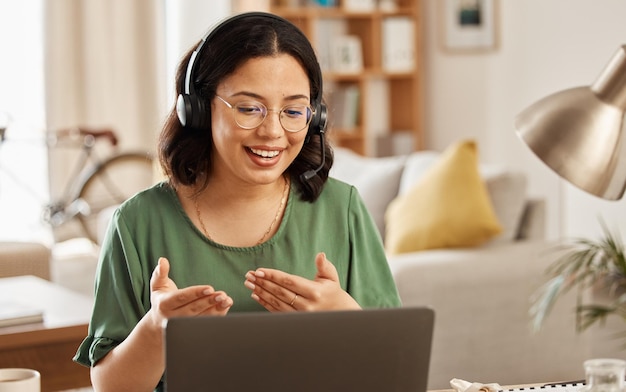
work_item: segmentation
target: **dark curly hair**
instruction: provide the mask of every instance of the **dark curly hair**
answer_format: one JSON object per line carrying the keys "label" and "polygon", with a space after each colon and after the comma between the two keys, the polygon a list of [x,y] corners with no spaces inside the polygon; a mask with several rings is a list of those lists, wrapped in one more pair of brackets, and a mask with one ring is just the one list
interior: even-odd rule
{"label": "dark curly hair", "polygon": [[[193,86],[195,93],[208,109],[201,120],[201,126],[193,127],[185,127],[180,123],[175,106],[170,112],[159,137],[158,153],[161,166],[172,185],[200,185],[201,189],[206,188],[212,168],[212,148],[213,144],[211,124],[210,102],[215,96],[218,85],[248,59],[281,54],[288,54],[298,60],[309,77],[311,105],[316,108],[322,103],[322,73],[314,51],[309,41],[299,28],[290,22],[276,15],[256,12],[234,16],[220,23],[207,36],[193,63]],[[328,141],[317,133],[309,132],[303,148],[287,170],[294,184],[296,184],[302,199],[311,202],[317,199],[326,181],[333,162],[333,153]],[[186,53],[178,67],[176,78],[176,92],[180,95],[184,91],[187,68],[193,52],[199,46],[195,46]],[[307,180],[301,178],[302,173],[317,168],[323,160],[320,143],[324,142],[325,149],[324,165],[313,177]]]}

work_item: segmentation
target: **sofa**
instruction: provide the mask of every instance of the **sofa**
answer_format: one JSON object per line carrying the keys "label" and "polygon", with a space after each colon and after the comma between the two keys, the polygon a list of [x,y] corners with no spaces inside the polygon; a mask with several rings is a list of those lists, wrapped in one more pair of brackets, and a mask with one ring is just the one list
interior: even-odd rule
{"label": "sofa", "polygon": [[[502,165],[478,163],[476,169],[502,230],[491,238],[473,246],[445,246],[398,253],[388,253],[388,261],[404,306],[427,306],[435,310],[435,320],[428,389],[448,389],[453,378],[482,383],[497,383],[501,385],[577,380],[584,379],[583,361],[590,358],[605,357],[625,358],[625,353],[613,335],[620,325],[592,329],[583,333],[576,333],[574,311],[576,300],[575,293],[569,294],[558,302],[541,329],[533,328],[530,312],[533,297],[545,281],[546,268],[553,260],[557,243],[545,240],[545,202],[527,195],[525,174]],[[387,241],[390,205],[413,187],[424,186],[421,182],[442,159],[445,152],[421,151],[402,156],[372,158],[360,156],[341,148],[335,148],[335,162],[330,175],[356,186],[380,231],[382,239]],[[423,188],[417,194],[430,192]]]}
{"label": "sofa", "polygon": [[33,275],[50,281],[51,275],[50,266],[51,252],[50,248],[43,243],[35,242],[11,241],[0,242],[0,278],[24,275]]}

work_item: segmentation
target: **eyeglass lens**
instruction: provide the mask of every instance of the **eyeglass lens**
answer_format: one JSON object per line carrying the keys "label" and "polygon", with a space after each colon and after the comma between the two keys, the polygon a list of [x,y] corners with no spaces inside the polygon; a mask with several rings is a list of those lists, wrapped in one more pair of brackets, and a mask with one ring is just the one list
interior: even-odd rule
{"label": "eyeglass lens", "polygon": [[[241,102],[234,105],[233,110],[236,123],[243,128],[251,129],[260,126],[266,118],[269,111],[277,111],[268,109],[263,104],[256,102]],[[302,130],[307,127],[312,117],[312,111],[310,107],[306,105],[288,105],[279,110],[279,120],[283,128],[288,131],[295,132]]]}

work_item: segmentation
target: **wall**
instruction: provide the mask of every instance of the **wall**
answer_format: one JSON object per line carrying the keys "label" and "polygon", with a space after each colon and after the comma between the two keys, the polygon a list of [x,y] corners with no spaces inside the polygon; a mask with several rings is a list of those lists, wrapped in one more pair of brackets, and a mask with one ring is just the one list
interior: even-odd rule
{"label": "wall", "polygon": [[[549,0],[497,1],[498,48],[490,53],[456,54],[443,51],[440,42],[441,0],[423,0],[425,35],[424,46],[426,85],[424,97],[425,109],[426,147],[440,151],[459,138],[474,138],[478,142],[481,159],[486,162],[502,162],[526,172],[529,177],[529,194],[547,199],[548,233],[549,238],[580,236],[595,236],[601,231],[597,216],[602,216],[611,227],[619,227],[621,232],[626,234],[626,201],[610,202],[593,197],[569,185],[539,161],[515,134],[513,123],[516,114],[534,101],[559,90],[592,83],[626,37],[626,0]],[[208,4],[202,0],[166,0],[168,31],[178,32],[168,41],[168,80],[173,80],[174,68],[185,50],[218,20],[230,12],[230,1],[222,0]]]}
{"label": "wall", "polygon": [[586,194],[563,181],[534,156],[515,134],[513,123],[515,115],[533,102],[549,94],[567,88],[591,84],[619,47],[626,43],[626,22],[626,0],[548,0],[498,1],[499,47],[493,52],[478,54],[452,54],[443,51],[440,44],[439,9],[442,0],[424,0],[425,30],[426,88],[425,92],[426,144],[429,149],[441,150],[459,138],[474,138],[478,143],[482,161],[502,162],[525,171],[529,176],[529,191],[532,195],[546,197],[548,212],[548,234],[550,238],[588,236],[596,237],[600,231],[598,216],[602,215],[610,227],[621,227],[620,231],[626,235],[626,200],[615,202],[605,201]]}
{"label": "wall", "polygon": [[0,46],[2,53],[0,64],[0,128],[5,128],[5,141],[0,140],[0,238],[4,241],[49,241],[49,235],[40,223],[43,204],[48,200],[47,161],[47,150],[44,141],[45,119],[43,58],[43,14],[44,2],[39,0],[16,2],[0,2],[0,15],[4,16],[0,28]]}
{"label": "wall", "polygon": [[213,25],[231,13],[231,7],[230,0],[213,0],[209,1],[203,0],[165,0],[166,48],[167,98],[167,105],[168,109],[175,103],[174,84],[176,69],[183,55],[201,38],[206,34]]}

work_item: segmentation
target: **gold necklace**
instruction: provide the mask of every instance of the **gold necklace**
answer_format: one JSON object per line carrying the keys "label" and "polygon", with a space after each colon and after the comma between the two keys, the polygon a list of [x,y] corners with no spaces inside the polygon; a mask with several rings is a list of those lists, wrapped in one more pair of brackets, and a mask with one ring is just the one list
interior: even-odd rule
{"label": "gold necklace", "polygon": [[[272,230],[275,224],[280,218],[280,216],[287,199],[289,187],[289,180],[285,177],[285,183],[280,203],[275,216],[267,230],[256,244],[257,245],[261,244],[269,234]],[[194,203],[196,215],[201,227],[203,233],[209,240],[213,241],[212,237],[209,235],[201,216],[198,201],[198,197],[194,197]]]}

